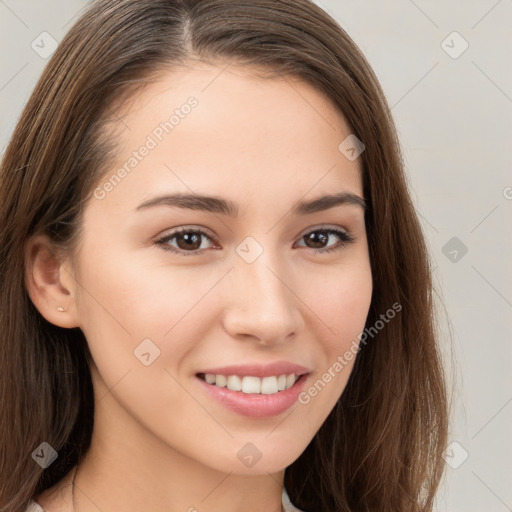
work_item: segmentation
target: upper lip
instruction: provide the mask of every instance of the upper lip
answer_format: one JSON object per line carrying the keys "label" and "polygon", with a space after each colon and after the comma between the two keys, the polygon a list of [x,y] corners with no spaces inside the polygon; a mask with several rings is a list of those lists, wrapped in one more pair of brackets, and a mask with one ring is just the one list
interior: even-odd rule
{"label": "upper lip", "polygon": [[272,376],[287,375],[291,374],[300,375],[307,373],[309,373],[309,369],[301,365],[285,361],[279,361],[267,364],[259,364],[255,363],[242,365],[232,365],[221,367],[210,368],[199,371],[198,374],[205,373],[228,376],[230,375],[263,377]]}

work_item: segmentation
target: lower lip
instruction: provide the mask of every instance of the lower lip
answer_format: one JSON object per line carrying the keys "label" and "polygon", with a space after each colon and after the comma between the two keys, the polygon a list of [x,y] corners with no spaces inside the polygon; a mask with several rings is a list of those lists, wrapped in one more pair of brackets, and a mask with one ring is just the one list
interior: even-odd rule
{"label": "lower lip", "polygon": [[230,390],[225,387],[219,387],[213,384],[209,384],[201,378],[196,376],[199,381],[207,393],[229,409],[239,414],[250,417],[269,417],[277,415],[285,411],[295,403],[304,387],[309,374],[304,374],[297,380],[291,388],[272,394],[248,394],[241,391],[234,391]]}

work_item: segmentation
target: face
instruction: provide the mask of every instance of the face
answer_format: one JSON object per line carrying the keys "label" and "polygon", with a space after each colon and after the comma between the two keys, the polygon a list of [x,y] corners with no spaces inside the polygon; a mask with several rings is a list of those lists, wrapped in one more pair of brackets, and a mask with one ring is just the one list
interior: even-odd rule
{"label": "face", "polygon": [[[85,334],[94,360],[93,373],[95,389],[110,393],[118,406],[105,421],[127,432],[143,432],[181,455],[218,470],[243,474],[260,474],[282,470],[300,456],[341,396],[355,361],[342,356],[353,350],[364,327],[371,300],[372,282],[363,210],[356,200],[363,197],[360,160],[349,161],[337,148],[351,131],[328,98],[308,84],[292,78],[260,80],[248,74],[248,67],[198,65],[186,70],[168,72],[125,105],[121,115],[118,160],[98,184],[84,211],[82,238],[70,270],[76,280],[69,282],[80,328]],[[318,198],[343,194],[345,201],[317,202]],[[212,199],[176,198],[176,194],[208,197]]]}

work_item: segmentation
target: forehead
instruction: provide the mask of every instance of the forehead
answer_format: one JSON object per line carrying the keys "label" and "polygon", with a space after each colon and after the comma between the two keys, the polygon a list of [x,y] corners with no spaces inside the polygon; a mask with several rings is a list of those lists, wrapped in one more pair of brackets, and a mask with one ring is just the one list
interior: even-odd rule
{"label": "forehead", "polygon": [[261,78],[255,68],[221,64],[196,64],[192,67],[161,72],[155,81],[150,82],[118,110],[118,150],[116,163],[105,176],[104,180],[124,167],[123,178],[108,195],[109,203],[139,202],[153,193],[172,191],[209,193],[236,198],[242,203],[244,198],[264,196],[269,203],[277,200],[288,203],[311,191],[312,196],[327,192],[346,191],[362,196],[360,159],[349,161],[337,147],[350,133],[350,128],[332,100],[312,85],[296,77]]}

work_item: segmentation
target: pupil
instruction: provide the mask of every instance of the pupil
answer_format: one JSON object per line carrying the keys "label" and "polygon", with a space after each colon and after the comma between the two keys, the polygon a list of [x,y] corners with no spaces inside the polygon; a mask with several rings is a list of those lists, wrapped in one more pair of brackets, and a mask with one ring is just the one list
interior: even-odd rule
{"label": "pupil", "polygon": [[[179,242],[181,240],[185,240],[186,242],[187,243],[183,244],[186,248],[199,248],[200,244],[199,238],[200,238],[197,234],[191,233],[185,233],[178,237],[178,241],[178,245],[182,245]],[[184,247],[179,247],[182,248]]]}
{"label": "pupil", "polygon": [[323,243],[325,243],[327,239],[326,235],[322,233],[311,233],[309,236],[309,240],[313,242],[314,243],[321,244],[318,246],[323,247]]}

